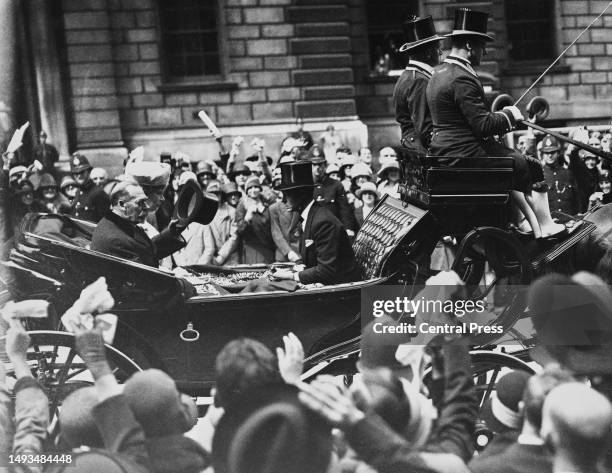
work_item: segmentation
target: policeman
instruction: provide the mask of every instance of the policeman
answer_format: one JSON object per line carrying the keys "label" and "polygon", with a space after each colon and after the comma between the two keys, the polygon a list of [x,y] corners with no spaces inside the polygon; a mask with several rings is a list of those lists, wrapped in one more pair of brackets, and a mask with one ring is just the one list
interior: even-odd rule
{"label": "policeman", "polygon": [[494,136],[503,134],[513,129],[517,121],[524,118],[516,106],[509,106],[498,112],[493,113],[488,109],[483,87],[474,68],[479,65],[486,52],[486,43],[494,40],[486,33],[488,14],[464,8],[456,9],[454,29],[448,36],[453,40],[451,54],[435,70],[426,90],[427,99],[435,131],[430,146],[430,153],[435,156],[450,157],[489,157],[486,167],[497,166],[497,156],[511,157],[514,161],[514,171],[513,199],[528,220],[536,238],[548,238],[560,236],[567,232],[565,226],[554,222],[551,217],[541,164],[533,159],[529,159],[497,142]]}
{"label": "policeman", "polygon": [[357,222],[350,205],[347,199],[344,187],[340,181],[333,179],[328,175],[326,175],[326,161],[324,156],[310,158],[313,170],[313,177],[315,184],[313,196],[316,203],[323,204],[340,220],[350,238],[353,237],[357,229]]}
{"label": "policeman", "polygon": [[580,198],[577,183],[573,172],[565,166],[561,159],[561,148],[557,139],[547,134],[543,139],[541,149],[542,157],[544,164],[543,168],[544,176],[549,188],[548,195],[549,203],[552,210],[574,215],[580,211]]}
{"label": "policeman", "polygon": [[406,52],[409,58],[408,65],[396,83],[393,96],[396,118],[401,128],[401,143],[405,148],[425,154],[431,140],[433,126],[426,98],[426,87],[433,73],[433,67],[439,64],[440,58],[440,37],[436,33],[432,16],[422,18],[414,17],[403,24],[405,37],[407,42],[400,47],[400,52]]}
{"label": "policeman", "polygon": [[110,207],[110,199],[104,191],[102,187],[98,187],[90,177],[92,167],[86,157],[78,153],[74,153],[70,162],[70,167],[71,173],[79,188],[71,209],[69,213],[73,217],[94,222],[101,220]]}

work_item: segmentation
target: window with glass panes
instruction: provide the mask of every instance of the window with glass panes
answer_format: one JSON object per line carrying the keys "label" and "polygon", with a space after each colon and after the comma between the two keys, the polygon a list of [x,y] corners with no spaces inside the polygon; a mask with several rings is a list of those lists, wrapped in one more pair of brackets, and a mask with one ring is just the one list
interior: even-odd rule
{"label": "window with glass panes", "polygon": [[399,53],[399,48],[404,42],[404,38],[402,25],[405,20],[419,13],[419,0],[367,0],[366,6],[371,69],[375,68],[377,63],[387,55],[389,59],[388,70],[405,68],[406,56]]}
{"label": "window with glass panes", "polygon": [[555,0],[505,0],[505,16],[509,55],[510,59],[515,62],[528,61],[545,61],[554,58],[556,54],[555,29]]}
{"label": "window with glass panes", "polygon": [[219,12],[218,0],[159,0],[159,7],[162,42],[164,52],[165,72],[168,79],[185,79],[221,75],[221,59],[219,43],[218,18]]}

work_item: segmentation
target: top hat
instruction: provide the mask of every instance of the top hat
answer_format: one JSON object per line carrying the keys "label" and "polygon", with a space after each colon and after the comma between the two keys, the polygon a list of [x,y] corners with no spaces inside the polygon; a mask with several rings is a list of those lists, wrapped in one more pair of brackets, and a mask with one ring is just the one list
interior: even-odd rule
{"label": "top hat", "polygon": [[431,42],[442,40],[443,38],[437,35],[431,15],[426,17],[422,18],[415,17],[403,23],[404,34],[406,42],[399,49],[400,52],[405,52]]}
{"label": "top hat", "polygon": [[281,172],[281,183],[278,187],[278,190],[286,190],[307,187],[314,187],[314,183],[312,173],[312,166],[310,161],[302,161],[300,162],[296,162],[283,164],[280,166]]}
{"label": "top hat", "polygon": [[469,9],[467,8],[460,8],[455,11],[455,18],[453,30],[450,34],[444,35],[448,37],[459,36],[475,36],[483,39],[486,41],[493,41],[494,39],[486,33],[487,31],[488,13]]}
{"label": "top hat", "polygon": [[182,187],[177,200],[175,211],[181,225],[185,226],[194,221],[204,225],[209,224],[213,219],[217,211],[219,202],[217,196],[202,191],[199,185],[194,180],[188,180]]}
{"label": "top hat", "polygon": [[315,473],[326,470],[330,461],[332,450],[331,428],[324,420],[310,411],[299,401],[297,388],[291,385],[274,383],[245,391],[236,401],[228,406],[217,426],[212,445],[212,460],[215,473],[275,473],[282,472],[305,473]]}
{"label": "top hat", "polygon": [[78,153],[73,153],[70,163],[70,172],[73,174],[79,173],[83,171],[92,169],[91,165],[86,157]]}

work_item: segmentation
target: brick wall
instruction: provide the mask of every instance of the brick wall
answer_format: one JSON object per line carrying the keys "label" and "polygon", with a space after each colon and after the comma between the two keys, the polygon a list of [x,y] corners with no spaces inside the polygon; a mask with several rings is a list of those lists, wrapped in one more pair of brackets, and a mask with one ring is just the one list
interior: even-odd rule
{"label": "brick wall", "polygon": [[[568,67],[558,67],[546,76],[539,87],[528,95],[523,105],[534,95],[544,95],[551,104],[550,119],[571,122],[584,120],[597,122],[608,121],[612,108],[612,60],[609,55],[612,51],[612,9],[579,40],[559,65]],[[385,118],[394,117],[391,98],[395,80],[388,78],[368,79],[370,68],[368,53],[362,49],[361,42],[368,25],[364,5],[356,8],[351,25],[354,55],[353,62],[355,72],[358,113],[360,117]],[[481,4],[476,9],[484,4],[490,15],[489,31],[497,38],[488,50],[488,56],[480,69],[497,76],[500,80],[500,89],[518,98],[549,64],[544,64],[528,69],[512,69],[508,67],[507,40],[504,18],[504,4],[502,0],[495,0],[488,2],[474,2]],[[591,20],[604,9],[608,2],[591,0],[585,1],[557,0],[560,30],[558,49],[563,50]],[[438,32],[446,33],[452,29],[454,9],[458,6],[456,2],[445,0],[424,0],[421,15],[432,15]]]}
{"label": "brick wall", "polygon": [[[612,9],[596,22],[566,54],[560,64],[570,67],[547,74],[540,85],[528,97],[541,94],[551,102],[551,113],[549,118],[565,121],[569,124],[590,122],[595,123],[607,123],[612,115],[612,56]],[[563,30],[559,31],[559,52],[566,48],[590,22],[604,9],[608,2],[591,0],[585,1],[557,0],[560,24]],[[502,84],[514,97],[518,97],[535,79],[540,73],[524,74],[518,73],[504,75]]]}
{"label": "brick wall", "polygon": [[201,122],[193,115],[203,107],[220,126],[231,126],[281,122],[292,123],[298,114],[306,118],[348,117],[355,115],[353,75],[348,37],[348,9],[343,0],[333,5],[323,5],[316,0],[224,0],[222,14],[225,22],[222,34],[225,38],[227,84],[214,87],[183,89],[168,87],[163,83],[157,13],[155,0],[63,0],[65,31],[68,44],[67,64],[78,145],[100,141],[102,135],[108,135],[108,140],[120,140],[134,132],[201,127]]}

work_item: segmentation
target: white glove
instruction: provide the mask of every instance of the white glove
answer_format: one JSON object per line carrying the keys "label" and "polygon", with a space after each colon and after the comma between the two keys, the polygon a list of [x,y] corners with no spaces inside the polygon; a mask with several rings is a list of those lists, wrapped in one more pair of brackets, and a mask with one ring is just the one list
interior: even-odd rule
{"label": "white glove", "polygon": [[516,121],[524,120],[524,117],[520,110],[515,106],[507,106],[502,109],[505,110],[510,111]]}

